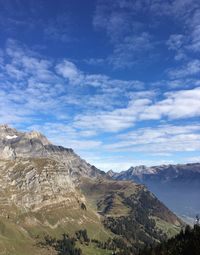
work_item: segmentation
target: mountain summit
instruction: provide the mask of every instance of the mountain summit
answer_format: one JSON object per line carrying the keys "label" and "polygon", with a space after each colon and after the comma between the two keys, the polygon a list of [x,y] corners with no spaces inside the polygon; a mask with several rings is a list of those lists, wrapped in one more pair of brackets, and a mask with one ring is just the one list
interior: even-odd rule
{"label": "mountain summit", "polygon": [[[51,144],[45,136],[36,131],[28,132],[20,132],[4,124],[0,128],[0,241],[0,249],[7,250],[9,254],[16,254],[25,255],[48,254],[48,250],[42,250],[35,244],[36,238],[41,241],[44,235],[50,235],[54,238],[64,233],[74,235],[77,230],[86,229],[90,237],[96,240],[95,247],[106,247],[98,245],[104,241],[110,248],[123,249],[128,246],[131,251],[135,250],[142,245],[158,242],[178,232],[183,222],[142,185],[131,182],[113,180],[102,171],[91,165],[77,155],[73,150]],[[83,243],[78,244],[83,250],[83,254],[88,254],[88,249],[94,250],[94,243],[85,250]],[[22,250],[24,241],[28,250]]]}
{"label": "mountain summit", "polygon": [[41,150],[45,148],[43,147],[51,144],[46,137],[39,132],[38,131],[24,132],[19,132],[15,129],[10,127],[7,125],[1,125],[0,128],[0,157],[2,158],[13,159],[17,157],[23,157],[27,155],[27,156],[31,156],[31,154],[35,154],[35,155],[39,156],[43,155]]}

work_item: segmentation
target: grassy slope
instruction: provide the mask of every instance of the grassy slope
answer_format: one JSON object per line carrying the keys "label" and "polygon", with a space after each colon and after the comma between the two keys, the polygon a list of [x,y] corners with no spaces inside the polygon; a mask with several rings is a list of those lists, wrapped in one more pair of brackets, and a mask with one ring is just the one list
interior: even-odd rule
{"label": "grassy slope", "polygon": [[[82,229],[87,229],[88,234],[91,239],[96,239],[102,241],[107,240],[110,235],[109,231],[105,230],[102,224],[99,216],[88,206],[86,211],[81,209],[65,208],[58,206],[51,210],[48,210],[47,208],[37,212],[25,213],[20,215],[16,218],[10,218],[0,217],[0,254],[31,255],[41,254],[44,255],[48,254],[49,250],[44,250],[37,247],[36,243],[42,240],[45,235],[49,235],[53,237],[60,238],[63,233],[66,233],[73,237],[75,231]],[[94,246],[82,246],[81,249],[83,248],[83,254],[87,255],[90,254],[94,254]],[[104,254],[102,250],[98,249],[98,254]]]}
{"label": "grassy slope", "polygon": [[129,208],[125,205],[123,203],[121,198],[118,194],[122,193],[126,196],[128,196],[135,193],[136,194],[141,189],[141,185],[134,184],[126,181],[122,182],[123,181],[103,180],[104,179],[95,182],[89,179],[84,178],[80,186],[81,190],[96,211],[102,212],[107,204],[109,197],[112,196],[112,207],[108,208],[107,215],[119,216],[126,215],[129,213]]}
{"label": "grassy slope", "polygon": [[[135,197],[136,204],[138,201],[138,194],[143,193],[151,205],[151,199],[152,201],[153,209],[149,209],[152,213],[149,218],[154,219],[156,223],[156,228],[162,231],[169,237],[176,235],[180,230],[181,223],[176,216],[172,213],[162,204],[150,193],[145,191],[145,187],[127,181],[99,180],[99,182],[94,182],[88,179],[83,179],[82,185],[80,186],[82,191],[88,199],[93,205],[94,208],[107,217],[112,217],[117,218],[120,216],[128,216],[131,210],[131,206],[127,204],[123,198],[128,198],[131,196]],[[144,200],[143,207],[148,202]]]}
{"label": "grassy slope", "polygon": [[176,226],[172,224],[168,223],[167,223],[163,220],[157,217],[153,217],[151,218],[155,219],[156,225],[156,227],[162,231],[165,231],[166,235],[167,233],[168,238],[174,237],[176,235],[180,232],[180,226]]}
{"label": "grassy slope", "polygon": [[112,253],[111,251],[105,250],[100,249],[96,247],[92,244],[90,246],[82,245],[80,245],[80,249],[81,248],[84,255],[111,255]]}
{"label": "grassy slope", "polygon": [[49,254],[47,250],[46,249],[42,249],[36,246],[36,241],[29,236],[28,233],[19,226],[18,225],[8,221],[2,220],[0,220],[0,254],[11,255],[40,255],[45,255]]}
{"label": "grassy slope", "polygon": [[[18,194],[21,198],[26,192],[15,188],[15,186],[10,185],[8,189],[4,187],[0,190],[0,254],[31,255],[41,254],[44,255],[49,254],[49,251],[45,251],[37,247],[36,243],[43,239],[44,235],[49,235],[58,238],[64,233],[66,233],[73,237],[75,231],[82,229],[86,229],[90,238],[94,238],[100,241],[104,241],[108,239],[110,235],[109,231],[105,230],[101,221],[100,217],[86,201],[87,210],[82,210],[77,197],[79,197],[78,190],[76,194],[67,194],[65,202],[60,202],[57,204],[49,205],[41,209],[34,212],[26,212],[26,210],[9,203],[12,194]],[[6,181],[5,177],[9,170],[12,169],[12,173],[20,174],[24,171],[27,172],[33,165],[39,174],[48,163],[52,169],[57,168],[58,163],[53,160],[47,159],[30,159],[22,161],[0,161],[0,169],[2,173],[0,177],[3,185]],[[87,255],[87,251],[91,247],[83,247]],[[91,249],[93,252],[94,248],[92,245]]]}
{"label": "grassy slope", "polygon": [[[76,204],[67,205],[62,203],[44,208],[39,211],[29,213],[20,211],[14,206],[3,206],[0,210],[2,212],[0,218],[0,254],[31,255],[42,255],[51,254],[50,251],[39,248],[35,243],[38,242],[46,235],[58,238],[64,233],[68,233],[72,237],[76,231],[82,229],[87,229],[88,235],[91,239],[96,239],[100,241],[105,241],[110,237],[115,235],[103,227],[101,216],[95,212],[98,211],[107,216],[117,217],[130,215],[129,214],[131,208],[124,203],[121,194],[126,197],[132,195],[136,195],[144,188],[140,185],[134,184],[131,182],[121,182],[109,180],[100,180],[95,182],[90,179],[83,179],[82,185],[80,186],[81,190],[85,195],[87,199],[86,205],[87,211],[83,210]],[[95,248],[92,243],[88,246],[80,245],[84,255],[95,254],[109,254],[111,252]],[[174,226],[162,221],[158,222],[158,228],[167,229],[166,233],[172,231],[171,228],[174,229]],[[9,218],[7,217],[9,213]]]}

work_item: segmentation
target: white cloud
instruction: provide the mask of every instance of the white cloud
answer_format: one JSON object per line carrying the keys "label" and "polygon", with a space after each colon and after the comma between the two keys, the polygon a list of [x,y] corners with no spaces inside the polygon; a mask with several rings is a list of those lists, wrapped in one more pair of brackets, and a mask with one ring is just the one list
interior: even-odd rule
{"label": "white cloud", "polygon": [[98,1],[93,19],[93,24],[96,30],[103,29],[106,33],[110,41],[113,46],[113,53],[108,56],[107,61],[115,67],[113,68],[118,68],[131,67],[140,61],[148,58],[150,52],[154,46],[151,35],[145,31],[145,27],[143,23],[138,19],[136,17],[135,13],[137,12],[136,7],[139,3],[133,3],[126,1],[118,1],[109,0],[109,3],[105,3],[104,1]]}
{"label": "white cloud", "polygon": [[161,89],[159,88],[168,89],[174,89],[178,90],[183,89],[189,89],[191,90],[192,88],[199,87],[200,85],[200,79],[196,78],[178,78],[176,79],[166,80],[162,80],[155,82],[151,83],[152,88]]}
{"label": "white cloud", "polygon": [[132,166],[144,165],[149,166],[156,165],[169,164],[171,163],[172,164],[175,162],[174,161],[167,159],[169,160],[159,159],[154,160],[148,159],[136,159],[133,155],[133,157],[124,156],[126,157],[115,156],[111,157],[92,157],[85,155],[85,157],[87,160],[89,162],[94,165],[98,168],[107,172],[107,171],[112,170],[118,172],[123,171],[128,169]]}
{"label": "white cloud", "polygon": [[63,62],[58,64],[56,67],[56,69],[57,73],[61,75],[65,78],[69,79],[70,82],[75,83],[79,85],[81,85],[80,84],[84,78],[80,71],[81,70],[78,70],[74,63],[70,62],[71,61],[64,60]]}
{"label": "white cloud", "polygon": [[143,112],[146,107],[150,102],[150,100],[148,99],[138,99],[136,100],[130,101],[128,107],[126,108],[116,109],[110,112],[102,112],[94,114],[88,115],[84,115],[76,116],[74,124],[74,126],[79,128],[81,129],[85,129],[89,130],[92,129],[97,130],[103,132],[116,132],[134,126],[134,122],[136,121],[140,113]]}
{"label": "white cloud", "polygon": [[65,78],[70,81],[71,84],[75,84],[81,86],[89,86],[97,88],[101,88],[104,92],[112,92],[117,91],[117,92],[131,88],[134,89],[143,89],[144,87],[144,83],[140,81],[136,80],[129,80],[131,81],[112,79],[106,75],[100,74],[90,74],[84,73],[80,70],[79,70],[75,64],[67,60],[63,60],[61,63],[57,64],[55,68],[58,74],[63,76]]}
{"label": "white cloud", "polygon": [[[187,119],[200,116],[200,90],[198,80],[187,80],[188,84],[192,83],[197,88],[191,89],[170,91],[163,94],[158,90],[144,90],[146,84],[137,80],[125,80],[113,79],[106,75],[85,73],[69,60],[58,62],[45,58],[35,53],[13,41],[9,41],[2,56],[0,82],[0,121],[13,124],[17,127],[22,124],[28,127],[38,129],[47,135],[49,139],[58,144],[73,148],[79,153],[87,152],[92,150],[99,151],[121,151],[125,150],[141,152],[155,156],[158,152],[164,157],[175,151],[192,151],[199,150],[199,130],[189,127],[183,127],[183,134],[178,127],[160,126],[154,129],[136,131],[135,137],[131,132],[122,138],[117,133],[136,128],[138,123],[145,124],[147,120],[156,120],[154,126],[164,120],[169,121],[179,119]],[[96,162],[106,169],[111,163],[115,166],[125,167],[126,159],[116,162],[112,161]],[[102,138],[104,132],[110,132],[106,141]],[[137,163],[130,159],[126,165]],[[179,79],[175,81],[179,84],[183,80]]]}
{"label": "white cloud", "polygon": [[6,50],[7,56],[10,60],[9,64],[5,65],[5,71],[14,78],[19,79],[27,78],[31,75],[34,76],[35,80],[39,79],[38,80],[46,82],[51,81],[55,81],[55,76],[50,70],[52,64],[50,61],[39,56],[35,53],[31,51],[24,46],[20,44],[13,40],[8,40],[6,46]]}
{"label": "white cloud", "polygon": [[160,119],[164,117],[168,117],[169,119],[173,119],[190,118],[200,116],[200,89],[199,87],[191,90],[181,90],[181,91],[165,93],[165,95],[166,99],[157,102],[157,103],[153,104],[146,108],[144,112],[140,115],[140,120],[155,119]]}
{"label": "white cloud", "polygon": [[187,26],[188,24],[190,34],[189,35],[189,42],[186,46],[186,48],[195,52],[196,53],[200,51],[200,17],[200,7],[198,7],[193,13],[193,15],[187,21]]}
{"label": "white cloud", "polygon": [[149,154],[154,153],[167,153],[189,151],[193,151],[200,150],[200,125],[196,124],[192,125],[182,125],[184,126],[176,125],[178,126],[172,125],[162,125],[155,127],[150,127],[138,129],[134,131],[118,136],[118,142],[106,146],[107,149],[121,151],[125,150],[126,151],[144,152]]}
{"label": "white cloud", "polygon": [[[189,59],[191,54],[191,53],[198,54],[200,51],[200,2],[196,0],[186,0],[184,1],[174,1],[174,6],[176,6],[177,7],[173,9],[178,11],[174,13],[172,10],[172,12],[174,17],[178,18],[177,22],[178,21],[184,29],[181,30],[182,34],[174,34],[170,35],[169,40],[168,38],[167,44],[170,50],[174,50],[175,52],[175,60],[180,60]],[[187,73],[190,75],[189,71]],[[181,12],[182,9],[182,14]]]}
{"label": "white cloud", "polygon": [[[164,42],[162,37],[158,38],[158,34],[163,27],[163,20],[167,17],[175,26],[182,25],[179,27],[180,33],[170,35],[167,44],[169,49],[175,51],[175,60],[182,60],[187,59],[187,48],[199,52],[199,13],[198,15],[200,5],[198,0],[175,0],[169,1],[157,0],[153,1],[139,0],[132,1],[124,0],[110,0],[107,2],[99,0],[97,4],[93,19],[93,24],[96,29],[101,29],[105,31],[108,38],[113,46],[113,53],[108,57],[108,61],[116,68],[129,67],[133,67],[134,64],[144,63],[148,64],[148,60],[155,61],[157,54],[161,54],[161,51],[156,51]],[[144,16],[144,15],[148,15],[148,25],[138,17]]]}
{"label": "white cloud", "polygon": [[[11,112],[18,112],[14,119],[28,118],[40,114],[49,114],[57,118],[63,114],[69,105],[74,105],[84,112],[79,114],[75,111],[71,117],[74,121],[73,126],[81,129],[81,131],[89,134],[92,130],[100,132],[106,131],[111,132],[117,132],[132,127],[136,122],[149,119],[155,119],[159,120],[165,117],[172,119],[200,116],[200,108],[199,104],[200,100],[200,91],[198,87],[192,90],[184,90],[164,94],[165,98],[154,101],[157,94],[153,91],[135,91],[144,87],[144,83],[132,80],[128,81],[111,79],[110,77],[100,74],[87,74],[78,69],[76,65],[70,61],[64,60],[56,65],[54,62],[43,58],[23,47],[13,41],[9,41],[6,50],[11,61],[2,66],[3,74],[1,81],[2,100],[1,104],[5,111],[1,113],[4,117]],[[187,66],[187,70],[195,74],[200,66],[198,59]],[[93,95],[85,93],[85,88],[91,86],[95,88]],[[13,77],[19,81],[17,82],[10,81]],[[55,67],[57,74],[51,70]],[[9,92],[5,91],[9,88]],[[69,115],[66,112],[65,116]]]}
{"label": "white cloud", "polygon": [[115,132],[123,130],[128,128],[133,127],[136,122],[147,120],[162,120],[163,118],[174,119],[184,119],[189,118],[196,117],[200,116],[200,88],[198,87],[191,90],[182,90],[174,92],[169,92],[164,94],[165,98],[166,99],[155,101],[155,103],[152,99],[152,94],[144,93],[144,97],[139,99],[132,98],[126,108],[121,108],[110,111],[99,112],[94,114],[86,115],[78,115],[75,119],[74,126],[79,128],[88,130],[92,129],[97,130],[103,132]]}
{"label": "white cloud", "polygon": [[199,163],[200,161],[200,155],[196,156],[190,157],[188,157],[185,159],[187,163],[188,162]]}
{"label": "white cloud", "polygon": [[50,141],[55,144],[64,146],[68,148],[72,148],[76,151],[80,152],[83,151],[87,151],[87,150],[100,148],[102,146],[102,142],[94,139],[92,140],[88,137],[96,135],[95,134],[95,133],[91,131],[92,132],[80,132],[66,123],[65,122],[61,124],[61,122],[57,123],[45,122],[41,124],[43,125],[33,125],[29,126],[28,130],[38,130],[47,136]]}
{"label": "white cloud", "polygon": [[169,48],[169,49],[176,50],[180,49],[181,48],[183,44],[184,36],[181,34],[172,34],[174,35],[170,35],[170,37],[168,41],[167,40],[167,44]]}
{"label": "white cloud", "polygon": [[142,59],[145,58],[143,57],[148,58],[148,56],[147,52],[150,52],[150,50],[153,50],[153,43],[151,37],[148,32],[144,32],[138,35],[125,36],[122,41],[119,42],[114,45],[113,53],[110,57],[109,55],[108,61],[116,68],[120,68],[129,67],[137,63]]}
{"label": "white cloud", "polygon": [[[76,65],[68,60],[64,60],[56,64],[53,60],[47,59],[30,50],[26,46],[21,45],[17,42],[9,39],[5,48],[1,53],[2,59],[0,67],[1,69],[0,79],[1,103],[1,121],[4,122],[26,121],[35,118],[44,118],[41,116],[49,114],[54,118],[59,118],[63,119],[64,116],[68,117],[68,108],[72,106],[78,107],[79,111],[98,108],[99,109],[113,109],[114,106],[121,106],[120,96],[123,94],[126,99],[129,91],[141,89],[144,87],[143,82],[131,80],[129,81],[112,79],[106,75],[98,74],[87,74],[78,69]],[[93,95],[87,92],[89,87],[94,87]],[[71,119],[75,116],[71,114]]]}
{"label": "white cloud", "polygon": [[192,60],[186,64],[186,65],[181,68],[170,70],[169,73],[170,77],[175,78],[180,78],[188,76],[196,75],[200,75],[200,60],[196,59],[193,59],[195,60]]}
{"label": "white cloud", "polygon": [[174,59],[178,61],[187,59],[186,53],[184,48],[187,40],[186,36],[185,36],[181,34],[171,34],[169,38],[166,43],[168,47],[169,50],[172,50],[176,52]]}

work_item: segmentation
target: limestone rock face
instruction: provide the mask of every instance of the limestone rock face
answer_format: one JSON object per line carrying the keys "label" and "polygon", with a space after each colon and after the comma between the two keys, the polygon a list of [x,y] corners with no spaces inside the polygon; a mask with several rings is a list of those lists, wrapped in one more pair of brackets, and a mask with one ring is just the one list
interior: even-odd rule
{"label": "limestone rock face", "polygon": [[14,151],[11,147],[7,146],[5,146],[3,150],[1,155],[3,159],[4,158],[7,159],[11,159],[11,160],[16,158],[15,152]]}
{"label": "limestone rock face", "polygon": [[30,139],[36,139],[40,140],[43,145],[47,145],[51,144],[46,137],[39,132],[37,131],[32,131],[28,133],[25,133],[25,138]]}
{"label": "limestone rock face", "polygon": [[13,139],[22,134],[23,133],[18,132],[16,129],[12,128],[7,125],[0,125],[0,139],[6,139],[8,140]]}
{"label": "limestone rock face", "polygon": [[56,146],[50,143],[46,137],[39,132],[35,131],[29,132],[19,132],[16,130],[11,128],[6,125],[2,125],[0,128],[0,159],[8,159],[12,160],[18,158],[50,158],[63,163],[65,167],[75,181],[82,176],[89,176],[93,177],[98,176],[104,174],[103,172],[92,166],[78,156],[72,149],[68,149],[61,146]]}
{"label": "limestone rock face", "polygon": [[72,180],[69,172],[66,168],[64,164],[58,162],[50,159],[44,158],[36,159],[21,159],[12,160],[0,160],[0,174],[1,197],[5,197],[6,201],[6,204],[15,205],[18,207],[37,210],[37,209],[48,205],[49,204],[59,203],[69,198],[69,194],[73,194],[72,198],[73,197],[78,197],[79,196],[75,189],[75,185]]}
{"label": "limestone rock face", "polygon": [[3,203],[11,206],[14,205],[18,207],[34,210],[50,205],[75,200],[74,206],[79,201],[84,200],[84,196],[77,192],[76,188],[79,183],[80,179],[84,176],[95,178],[105,173],[92,166],[75,154],[73,150],[51,144],[45,136],[36,131],[24,133],[11,128],[6,125],[1,125],[0,130],[0,196],[5,198],[2,199]]}

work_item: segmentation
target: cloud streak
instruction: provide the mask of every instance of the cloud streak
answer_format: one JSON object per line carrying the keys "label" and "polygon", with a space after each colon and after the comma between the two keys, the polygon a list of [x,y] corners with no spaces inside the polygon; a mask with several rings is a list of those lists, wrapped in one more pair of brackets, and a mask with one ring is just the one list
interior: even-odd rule
{"label": "cloud streak", "polygon": [[200,133],[199,135],[200,128],[199,124],[179,126],[181,125],[168,125],[160,125],[154,128],[150,128],[150,127],[138,129],[133,132],[129,132],[125,134],[117,136],[119,140],[117,143],[111,144],[107,146],[108,149],[117,150],[127,150],[129,151],[155,153],[159,155],[161,153],[173,153],[179,151],[195,151],[200,149]]}
{"label": "cloud streak", "polygon": [[74,125],[82,129],[91,129],[100,130],[104,132],[114,132],[121,131],[128,128],[133,127],[135,123],[148,120],[161,120],[166,117],[169,120],[184,119],[196,117],[200,116],[200,88],[198,87],[191,90],[182,90],[174,92],[169,92],[164,94],[164,99],[154,102],[151,98],[151,93],[150,95],[147,93],[145,98],[145,92],[143,98],[137,99],[132,99],[128,104],[126,108],[120,108],[113,111],[107,112],[100,112],[95,114],[87,115],[81,115],[76,117]]}

